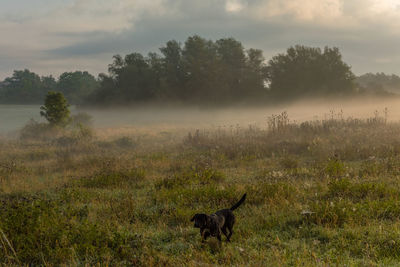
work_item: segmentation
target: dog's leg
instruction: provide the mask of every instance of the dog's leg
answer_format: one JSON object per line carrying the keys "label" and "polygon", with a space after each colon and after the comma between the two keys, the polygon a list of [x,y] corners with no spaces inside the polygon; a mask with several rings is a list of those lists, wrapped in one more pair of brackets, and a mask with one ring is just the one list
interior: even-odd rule
{"label": "dog's leg", "polygon": [[200,229],[201,238],[201,242],[205,242],[205,229],[203,228]]}
{"label": "dog's leg", "polygon": [[229,241],[230,243],[230,239],[233,233],[233,228],[232,230],[233,227],[228,226],[228,229],[230,233],[229,234],[227,237],[227,238]]}
{"label": "dog's leg", "polygon": [[204,236],[204,240],[205,240],[211,235],[210,232],[206,231],[205,230]]}
{"label": "dog's leg", "polygon": [[217,235],[217,239],[221,242],[222,242],[221,235],[219,235],[221,234]]}
{"label": "dog's leg", "polygon": [[231,229],[230,232],[228,236],[229,242],[231,237],[232,236],[233,232]]}
{"label": "dog's leg", "polygon": [[222,233],[226,236],[228,242],[230,242],[230,240],[227,234],[226,227],[224,227],[221,229]]}
{"label": "dog's leg", "polygon": [[221,235],[221,230],[219,227],[217,230],[217,239],[221,242],[222,242]]}

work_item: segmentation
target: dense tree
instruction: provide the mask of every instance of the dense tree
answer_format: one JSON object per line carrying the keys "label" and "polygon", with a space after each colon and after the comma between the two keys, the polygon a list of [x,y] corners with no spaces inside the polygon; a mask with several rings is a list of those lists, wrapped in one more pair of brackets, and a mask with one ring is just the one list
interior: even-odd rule
{"label": "dense tree", "polygon": [[375,74],[371,73],[367,73],[360,76],[355,79],[362,92],[366,93],[379,94],[396,93],[400,93],[400,77],[396,75],[392,74],[393,75],[387,75],[383,73],[377,73]]}
{"label": "dense tree", "polygon": [[176,40],[172,40],[167,42],[165,46],[160,49],[163,57],[161,59],[162,69],[160,82],[161,82],[162,91],[160,93],[162,98],[163,97],[178,99],[184,95],[184,87],[186,79],[186,75],[183,64],[182,59],[182,49],[180,44]]}
{"label": "dense tree", "polygon": [[12,77],[8,77],[1,83],[0,90],[0,103],[19,104],[37,104],[42,103],[44,98],[49,91],[61,91],[68,99],[70,103],[79,104],[85,101],[85,98],[93,92],[98,86],[98,82],[92,75],[87,72],[75,71],[77,72],[66,72],[60,75],[59,79],[55,80],[52,76],[46,76],[42,77],[28,70],[18,70],[13,73]]}
{"label": "dense tree", "polygon": [[182,52],[182,57],[183,65],[186,75],[183,98],[190,101],[192,100],[214,102],[218,101],[217,97],[218,93],[215,87],[218,87],[219,78],[221,78],[218,72],[217,52],[216,45],[211,41],[205,39],[196,35],[191,37],[186,40],[184,48]]}
{"label": "dense tree", "polygon": [[322,52],[320,48],[316,48],[301,46],[295,46],[288,49],[286,54],[280,54],[272,58],[269,62],[267,70],[270,91],[273,96],[286,99],[311,96],[344,95],[354,93],[355,87],[354,81],[355,77],[348,65],[342,61],[342,57],[338,49],[325,47]]}
{"label": "dense tree", "polygon": [[232,101],[236,100],[242,97],[248,93],[245,91],[250,89],[246,88],[245,79],[246,61],[246,57],[243,45],[239,42],[232,38],[226,39],[221,39],[215,42],[219,60],[218,64],[220,68],[219,71],[221,74],[219,78],[219,93],[227,99],[227,100]]}
{"label": "dense tree", "polygon": [[53,86],[58,91],[62,92],[68,100],[70,102],[76,104],[82,103],[90,94],[92,94],[97,87],[98,83],[94,76],[85,71],[84,72],[80,71],[76,71],[74,72],[65,72],[61,74],[55,87]]}
{"label": "dense tree", "polygon": [[156,64],[154,55],[150,55],[149,57],[145,57],[139,53],[127,54],[124,59],[119,55],[114,56],[114,62],[109,67],[109,72],[111,76],[115,81],[115,86],[119,94],[111,93],[115,97],[110,100],[125,103],[139,102],[142,101],[147,101],[155,98],[159,83],[159,78],[151,63]]}
{"label": "dense tree", "polygon": [[70,116],[69,106],[63,94],[60,92],[49,91],[46,96],[44,105],[40,107],[41,111],[41,116],[45,117],[52,126],[65,126],[69,122]]}
{"label": "dense tree", "polygon": [[240,101],[250,97],[258,97],[266,93],[265,86],[266,77],[264,59],[260,50],[251,49],[245,52],[243,45],[233,38],[220,39],[214,42],[196,35],[187,38],[183,46],[175,40],[169,41],[160,49],[161,55],[152,52],[146,57],[138,53],[129,54],[123,58],[119,55],[115,56],[113,62],[109,67],[109,75],[103,74],[99,77],[101,87],[91,96],[91,103],[106,104],[118,103],[125,104],[137,102],[156,100],[171,101],[180,101],[188,103],[202,103],[223,104]]}
{"label": "dense tree", "polygon": [[37,103],[41,103],[48,89],[54,86],[55,80],[51,76],[42,78],[36,74],[26,69],[24,70],[14,71],[12,77],[8,77],[2,82],[2,86],[0,90],[0,103],[24,104]]}
{"label": "dense tree", "polygon": [[245,87],[247,91],[246,95],[249,97],[254,97],[261,98],[260,101],[266,94],[266,84],[268,80],[267,67],[265,63],[265,59],[261,50],[257,49],[249,49],[247,51],[246,64],[246,68],[243,76]]}
{"label": "dense tree", "polygon": [[108,104],[112,104],[115,103],[115,100],[120,98],[122,92],[119,91],[119,88],[117,88],[115,79],[112,77],[103,73],[100,73],[98,79],[100,84],[99,88],[92,93],[86,100],[85,104],[95,105],[99,104],[103,104],[107,102]]}

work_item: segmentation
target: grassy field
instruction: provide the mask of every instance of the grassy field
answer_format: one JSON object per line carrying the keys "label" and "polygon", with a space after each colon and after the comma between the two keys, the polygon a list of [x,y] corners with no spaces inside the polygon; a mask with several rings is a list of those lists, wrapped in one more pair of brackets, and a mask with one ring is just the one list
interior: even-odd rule
{"label": "grassy field", "polygon": [[[70,265],[154,266],[161,265],[189,266],[212,265],[329,266],[342,265],[353,266],[400,265],[400,123],[387,123],[385,118],[377,115],[369,119],[342,118],[341,114],[335,114],[324,120],[293,124],[284,113],[269,118],[265,127],[224,127],[188,131],[176,129],[160,131],[134,130],[105,134],[98,131],[95,138],[87,134],[68,133],[44,140],[28,138],[21,140],[0,140],[0,261],[6,265],[40,264],[49,266]],[[231,207],[246,191],[248,196],[245,203],[235,211],[237,219],[231,244],[223,241],[221,245],[213,238],[202,244],[199,233],[190,221],[194,213],[201,212],[211,213],[221,208]]]}

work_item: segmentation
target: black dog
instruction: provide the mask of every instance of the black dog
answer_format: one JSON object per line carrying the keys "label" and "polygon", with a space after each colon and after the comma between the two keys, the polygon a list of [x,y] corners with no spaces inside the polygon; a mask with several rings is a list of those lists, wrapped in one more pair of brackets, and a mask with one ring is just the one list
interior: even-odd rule
{"label": "black dog", "polygon": [[[202,237],[202,242],[207,239],[210,235],[217,238],[221,242],[221,231],[226,237],[228,242],[230,242],[230,238],[233,233],[233,226],[235,222],[235,217],[232,211],[239,207],[246,199],[246,194],[244,194],[240,200],[234,205],[230,209],[226,209],[220,210],[211,215],[203,214],[195,214],[191,221],[195,221],[194,226],[196,228],[200,228],[200,233]],[[229,234],[227,234],[227,229],[229,230]]]}

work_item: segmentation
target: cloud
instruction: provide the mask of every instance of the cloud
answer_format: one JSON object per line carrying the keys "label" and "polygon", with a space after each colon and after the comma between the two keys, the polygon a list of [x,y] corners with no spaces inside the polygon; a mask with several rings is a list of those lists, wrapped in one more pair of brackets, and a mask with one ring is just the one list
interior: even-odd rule
{"label": "cloud", "polygon": [[97,31],[119,31],[130,28],[134,25],[134,22],[138,20],[143,16],[158,16],[164,14],[165,10],[163,4],[164,0],[154,0],[150,1],[144,0],[137,0],[133,1],[127,0],[76,0],[71,4],[53,12],[47,17],[40,19],[38,22],[43,25],[49,25],[49,23],[53,22],[52,31],[80,32]]}
{"label": "cloud", "polygon": [[321,22],[330,21],[339,17],[342,15],[342,1],[340,0],[288,0],[284,1],[280,0],[270,0],[268,1],[262,1],[258,4],[252,5],[253,12],[257,17],[261,19],[265,18],[269,19],[279,17],[290,17],[293,19],[301,21],[310,21]]}
{"label": "cloud", "polygon": [[225,6],[226,11],[234,13],[239,12],[245,8],[245,6],[243,2],[238,0],[227,0]]}
{"label": "cloud", "polygon": [[[59,65],[66,68],[73,60],[66,60],[65,56],[72,58],[78,62],[82,62],[81,58],[86,56],[86,62],[97,62],[92,66],[85,64],[81,65],[91,70],[98,70],[99,61],[91,57],[97,49],[96,40],[106,40],[104,36],[110,37],[127,30],[133,30],[135,23],[143,17],[155,17],[165,15],[164,0],[137,0],[133,1],[127,0],[53,0],[48,6],[44,5],[49,0],[37,0],[39,4],[43,4],[42,8],[35,8],[30,0],[13,1],[0,12],[0,49],[0,59],[7,57],[8,61],[2,61],[3,66],[0,71],[0,78],[4,78],[16,68],[29,68],[36,69],[41,73],[59,73],[54,69],[60,69]],[[93,46],[85,51],[72,50],[74,46],[78,46],[91,41]],[[48,52],[68,47],[72,48],[67,53],[57,55]],[[109,59],[113,43],[109,43],[108,49],[103,49]],[[102,70],[108,68],[103,55],[95,54],[104,60]],[[30,12],[22,8],[24,2]],[[8,71],[2,71],[7,67],[11,69]],[[25,65],[20,63],[25,61]],[[3,65],[7,62],[7,66]]]}
{"label": "cloud", "polygon": [[[0,59],[2,63],[0,70],[0,79],[9,74],[13,68],[22,68],[26,67],[43,74],[57,74],[63,70],[86,69],[94,73],[106,70],[113,54],[124,54],[136,51],[144,53],[156,50],[168,40],[175,39],[184,41],[188,35],[199,34],[207,38],[234,37],[243,42],[245,46],[263,49],[267,58],[285,50],[289,45],[300,44],[316,46],[338,46],[346,59],[358,73],[380,70],[390,72],[399,69],[400,61],[394,54],[400,54],[400,9],[398,0],[201,0],[68,0],[35,0],[36,5],[30,0],[5,1],[0,12]],[[25,2],[25,8],[21,9]]]}

